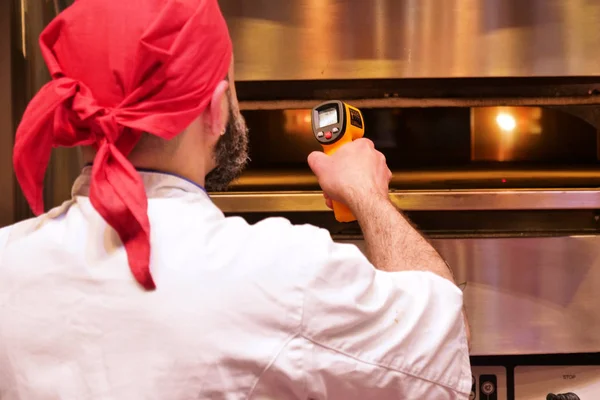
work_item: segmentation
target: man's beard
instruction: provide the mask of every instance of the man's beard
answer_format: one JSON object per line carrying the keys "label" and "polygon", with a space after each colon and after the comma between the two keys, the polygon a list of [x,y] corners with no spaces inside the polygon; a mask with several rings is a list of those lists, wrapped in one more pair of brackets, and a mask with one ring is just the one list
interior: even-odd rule
{"label": "man's beard", "polygon": [[205,187],[207,191],[214,192],[225,191],[231,182],[239,177],[247,164],[248,160],[248,130],[242,116],[234,112],[230,105],[229,116],[229,121],[227,125],[225,133],[219,139],[214,150],[214,157],[217,166],[205,177]]}

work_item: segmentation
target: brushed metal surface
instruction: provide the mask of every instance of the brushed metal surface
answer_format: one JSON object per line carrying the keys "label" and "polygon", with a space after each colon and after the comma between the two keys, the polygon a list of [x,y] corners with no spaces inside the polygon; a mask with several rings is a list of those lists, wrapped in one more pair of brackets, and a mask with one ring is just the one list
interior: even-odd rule
{"label": "brushed metal surface", "polygon": [[[472,355],[502,355],[600,352],[600,313],[597,308],[600,303],[600,259],[599,254],[600,236],[583,236],[579,237],[468,239],[435,239],[431,242],[453,269],[457,283],[465,282],[464,299],[472,331]],[[349,241],[364,250],[364,241]]]}
{"label": "brushed metal surface", "polygon": [[[429,190],[452,189],[514,189],[518,188],[537,189],[542,188],[546,189],[567,187],[592,188],[600,187],[600,167],[583,167],[573,166],[569,169],[550,166],[546,169],[540,168],[487,169],[474,166],[469,169],[464,168],[460,169],[432,170],[417,171],[413,170],[393,170],[393,175],[389,187],[394,190]],[[257,192],[261,191],[268,192],[290,190],[296,191],[319,190],[318,181],[314,173],[308,171],[278,168],[276,164],[273,168],[268,170],[248,170],[229,187],[232,192],[243,191]]]}
{"label": "brushed metal surface", "polygon": [[[471,210],[552,210],[585,209],[600,209],[600,191],[593,189],[588,190],[478,190],[400,191],[390,193],[390,198],[398,208],[407,211],[448,211]],[[321,192],[279,192],[215,193],[210,195],[216,205],[225,213],[314,212],[329,211],[325,206]]]}
{"label": "brushed metal surface", "polygon": [[[348,100],[354,106],[360,108],[394,108],[429,107],[494,107],[499,105],[506,106],[592,106],[600,104],[600,97],[596,96],[587,97],[577,96],[568,96],[566,97],[524,97],[472,98],[463,99],[445,98],[410,98],[398,97],[392,98],[354,99]],[[274,110],[297,109],[309,109],[328,99],[323,98],[312,100],[247,100],[239,102],[241,110]]]}
{"label": "brushed metal surface", "polygon": [[291,0],[220,0],[235,45],[236,75],[239,80],[273,80],[411,78],[547,76],[599,76],[600,54],[596,51],[600,46],[600,2],[592,0]]}

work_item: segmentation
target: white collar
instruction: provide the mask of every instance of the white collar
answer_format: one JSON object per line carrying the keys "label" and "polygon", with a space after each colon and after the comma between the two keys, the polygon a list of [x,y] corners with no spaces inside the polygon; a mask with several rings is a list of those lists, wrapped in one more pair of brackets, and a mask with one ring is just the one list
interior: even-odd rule
{"label": "white collar", "polygon": [[[187,179],[174,174],[156,171],[144,170],[138,170],[143,182],[146,192],[148,198],[165,198],[178,197],[189,194],[197,194],[206,198],[209,198],[208,194],[203,187]],[[82,171],[80,175],[76,180],[72,189],[72,196],[89,196],[89,192],[91,180],[92,166],[87,166]]]}

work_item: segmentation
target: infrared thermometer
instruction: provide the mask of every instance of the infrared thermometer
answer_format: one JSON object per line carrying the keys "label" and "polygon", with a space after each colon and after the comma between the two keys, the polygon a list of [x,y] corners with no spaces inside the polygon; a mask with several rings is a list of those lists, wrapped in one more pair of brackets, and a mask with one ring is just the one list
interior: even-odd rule
{"label": "infrared thermometer", "polygon": [[[312,126],[315,137],[322,146],[325,154],[330,155],[334,153],[344,145],[364,136],[364,123],[362,113],[358,109],[347,104],[341,101],[329,101],[318,105],[312,111]],[[333,209],[336,220],[340,222],[352,222],[356,220],[350,209],[344,204],[333,201]]]}

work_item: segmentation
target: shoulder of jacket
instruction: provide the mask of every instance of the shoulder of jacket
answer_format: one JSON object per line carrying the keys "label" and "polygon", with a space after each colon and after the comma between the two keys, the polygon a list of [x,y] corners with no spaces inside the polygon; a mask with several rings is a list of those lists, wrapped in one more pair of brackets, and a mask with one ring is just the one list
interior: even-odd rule
{"label": "shoulder of jacket", "polygon": [[308,224],[296,225],[291,223],[288,219],[280,217],[270,217],[254,224],[248,226],[252,233],[262,237],[267,236],[273,237],[280,241],[290,240],[297,244],[300,242],[306,242],[323,241],[325,238],[331,240],[331,236],[327,230]]}
{"label": "shoulder of jacket", "polygon": [[65,211],[71,204],[71,202],[67,201],[60,206],[53,209],[42,215],[17,222],[12,225],[0,228],[0,249],[4,249],[10,242],[26,237],[30,234],[43,227],[48,222],[53,220],[65,212]]}
{"label": "shoulder of jacket", "polygon": [[294,225],[288,219],[279,217],[271,217],[252,224],[248,223],[241,218],[228,217],[228,236],[233,237],[245,244],[242,246],[251,253],[260,255],[265,261],[269,260],[278,264],[284,262],[288,265],[297,264],[304,266],[308,264],[318,264],[321,259],[327,255],[333,242],[330,234],[327,230],[311,225]]}

